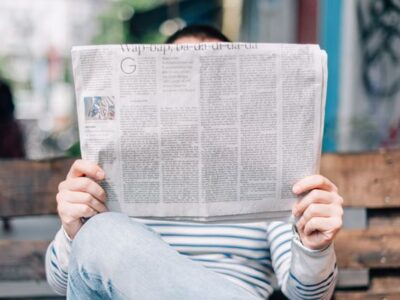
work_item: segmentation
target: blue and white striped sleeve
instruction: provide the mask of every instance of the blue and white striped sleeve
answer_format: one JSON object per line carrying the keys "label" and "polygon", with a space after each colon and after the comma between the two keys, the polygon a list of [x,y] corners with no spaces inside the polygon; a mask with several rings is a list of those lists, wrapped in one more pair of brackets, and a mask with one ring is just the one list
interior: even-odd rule
{"label": "blue and white striped sleeve", "polygon": [[68,273],[69,255],[71,251],[71,241],[66,235],[62,227],[57,233],[54,239],[48,247],[46,254],[46,274],[47,280],[49,284],[55,292],[61,295],[66,295],[68,278]]}
{"label": "blue and white striped sleeve", "polygon": [[333,245],[331,245],[323,250],[312,250],[305,247],[301,242],[298,236],[293,229],[293,224],[280,222],[272,222],[268,227],[268,239],[270,247],[272,263],[280,287],[283,293],[290,299],[302,299],[306,300],[329,299],[331,298],[336,284],[337,276],[336,258]]}

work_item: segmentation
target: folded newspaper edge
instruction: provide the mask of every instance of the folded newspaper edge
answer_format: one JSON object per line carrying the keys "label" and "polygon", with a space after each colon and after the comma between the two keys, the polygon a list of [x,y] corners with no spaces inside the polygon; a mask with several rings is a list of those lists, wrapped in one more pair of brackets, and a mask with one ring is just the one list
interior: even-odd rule
{"label": "folded newspaper edge", "polygon": [[202,43],[198,44],[73,46],[71,53],[76,95],[82,158],[98,163],[106,171],[106,179],[101,183],[108,196],[107,207],[113,211],[120,211],[131,216],[171,220],[203,222],[247,222],[276,219],[291,221],[291,208],[299,198],[290,191],[293,184],[305,176],[318,173],[321,153],[327,83],[327,54],[316,45],[242,43]]}
{"label": "folded newspaper edge", "polygon": [[163,220],[188,222],[201,223],[207,222],[208,223],[219,223],[223,224],[236,223],[243,223],[269,221],[281,221],[294,223],[296,220],[290,211],[278,211],[274,212],[268,212],[247,214],[231,215],[208,217],[187,216],[185,217],[164,217],[160,218],[149,216],[151,217],[140,217],[146,219],[158,219]]}

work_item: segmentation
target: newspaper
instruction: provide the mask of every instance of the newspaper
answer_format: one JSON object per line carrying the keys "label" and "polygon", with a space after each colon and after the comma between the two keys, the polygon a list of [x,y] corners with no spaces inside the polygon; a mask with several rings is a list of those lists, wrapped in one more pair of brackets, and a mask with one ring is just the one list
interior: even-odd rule
{"label": "newspaper", "polygon": [[110,210],[123,212],[131,216],[198,221],[223,222],[290,218],[292,205],[298,200],[291,190],[294,183],[305,176],[319,172],[327,78],[327,55],[316,45],[241,43],[202,43],[194,44],[81,46],[72,48],[72,58],[77,104],[82,158],[98,163],[106,172],[106,179],[101,183],[108,196],[107,205]]}

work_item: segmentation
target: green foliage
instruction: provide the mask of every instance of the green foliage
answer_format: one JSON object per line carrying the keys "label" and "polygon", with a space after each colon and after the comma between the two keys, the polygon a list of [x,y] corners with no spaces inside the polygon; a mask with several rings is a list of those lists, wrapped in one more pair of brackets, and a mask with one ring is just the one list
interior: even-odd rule
{"label": "green foliage", "polygon": [[98,16],[98,21],[100,25],[100,29],[98,35],[94,37],[93,42],[95,44],[106,44],[121,43],[125,42],[123,23],[122,21],[118,19],[118,6],[114,4],[110,6],[110,9],[105,11],[105,12]]}
{"label": "green foliage", "polygon": [[92,42],[95,44],[108,44],[131,43],[161,43],[164,41],[165,37],[157,31],[150,32],[143,37],[139,38],[131,35],[128,29],[130,14],[134,15],[135,12],[152,9],[164,3],[164,0],[120,0],[110,4],[108,9],[98,16],[98,21],[100,25],[100,29],[98,33],[94,38]]}
{"label": "green foliage", "polygon": [[132,43],[137,43],[137,44],[141,43],[156,44],[154,43],[160,44],[164,43],[165,39],[165,35],[164,37],[159,31],[152,31],[145,34],[145,35],[139,38],[131,35],[127,37],[127,41],[125,42]]}
{"label": "green foliage", "polygon": [[66,155],[70,157],[77,157],[77,158],[81,157],[80,144],[79,140],[78,142],[74,143],[66,152]]}
{"label": "green foliage", "polygon": [[122,0],[119,2],[123,2],[132,5],[133,8],[137,11],[145,11],[156,7],[166,2],[164,1],[166,0]]}

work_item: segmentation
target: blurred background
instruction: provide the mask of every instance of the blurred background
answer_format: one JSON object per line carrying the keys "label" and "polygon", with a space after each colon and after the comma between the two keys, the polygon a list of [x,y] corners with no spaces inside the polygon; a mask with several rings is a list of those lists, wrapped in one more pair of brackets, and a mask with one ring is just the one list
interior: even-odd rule
{"label": "blurred background", "polygon": [[[329,79],[324,144],[324,152],[351,152],[397,147],[400,143],[400,2],[394,0],[210,0],[3,0],[0,3],[0,77],[10,84],[15,106],[14,114],[22,132],[26,158],[37,159],[74,154],[76,149],[72,148],[78,139],[73,83],[71,71],[70,50],[73,45],[124,43],[162,43],[167,37],[186,24],[203,23],[215,25],[234,41],[302,43],[319,43],[329,54]],[[7,136],[3,134],[4,143]]]}

